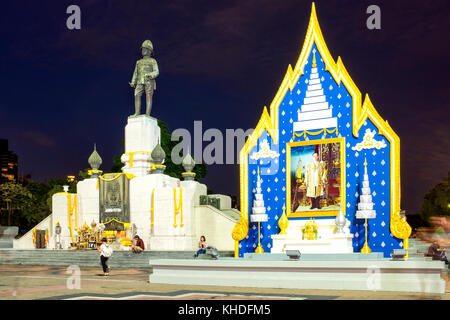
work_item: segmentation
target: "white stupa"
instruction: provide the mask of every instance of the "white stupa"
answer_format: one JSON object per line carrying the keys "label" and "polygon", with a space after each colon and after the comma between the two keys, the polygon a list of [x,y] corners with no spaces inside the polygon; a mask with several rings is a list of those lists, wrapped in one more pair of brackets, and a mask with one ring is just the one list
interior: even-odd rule
{"label": "white stupa", "polygon": [[376,211],[373,209],[374,205],[372,198],[369,181],[369,178],[367,172],[367,163],[366,158],[364,163],[365,167],[363,183],[362,191],[362,195],[360,195],[360,201],[358,204],[358,209],[356,213],[356,218],[363,219],[368,219],[376,217]]}
{"label": "white stupa", "polygon": [[250,215],[251,222],[267,222],[268,220],[268,216],[266,213],[266,209],[264,203],[261,185],[262,181],[260,177],[259,171],[259,167],[258,166],[257,185],[255,195],[255,199],[253,200],[253,204],[251,216]]}
{"label": "white stupa", "polygon": [[326,100],[322,86],[321,81],[316,62],[315,49],[314,50],[313,62],[311,69],[310,78],[308,81],[308,87],[305,94],[304,103],[298,111],[298,121],[293,123],[293,128],[294,132],[316,129],[331,128],[337,128],[337,118],[332,116],[332,106],[330,106]]}

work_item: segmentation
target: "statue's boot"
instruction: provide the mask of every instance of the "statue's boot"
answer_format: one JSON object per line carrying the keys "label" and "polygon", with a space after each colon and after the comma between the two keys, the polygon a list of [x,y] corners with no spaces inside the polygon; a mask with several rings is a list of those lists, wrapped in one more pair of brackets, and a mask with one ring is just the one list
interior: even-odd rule
{"label": "statue's boot", "polygon": [[135,113],[134,115],[136,116],[140,114],[141,104],[141,97],[140,95],[136,95],[135,98]]}
{"label": "statue's boot", "polygon": [[150,116],[150,114],[152,106],[152,97],[153,93],[151,92],[147,93],[146,94],[146,115],[149,116]]}
{"label": "statue's boot", "polygon": [[151,102],[147,102],[146,115],[150,116],[150,114],[152,106],[152,102],[150,101]]}

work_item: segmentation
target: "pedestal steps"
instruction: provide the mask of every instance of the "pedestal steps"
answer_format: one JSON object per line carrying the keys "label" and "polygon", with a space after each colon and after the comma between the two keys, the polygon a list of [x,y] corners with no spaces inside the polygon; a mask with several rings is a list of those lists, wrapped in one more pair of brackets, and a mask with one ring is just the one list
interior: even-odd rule
{"label": "pedestal steps", "polygon": [[431,243],[426,242],[418,239],[412,238],[410,239],[409,240],[409,247],[410,253],[415,252],[413,253],[421,254],[423,255],[427,253]]}
{"label": "pedestal steps", "polygon": [[15,239],[0,239],[0,248],[13,248],[13,240]]}
{"label": "pedestal steps", "polygon": [[[382,252],[375,252],[367,254],[355,253],[349,253],[327,254],[313,254],[309,253],[301,254],[300,260],[303,261],[359,261],[364,260],[377,261],[385,259]],[[264,253],[260,254],[252,253],[245,253],[244,256],[245,259],[254,260],[276,261],[291,260],[286,254],[282,253]]]}
{"label": "pedestal steps", "polygon": [[[88,266],[99,266],[100,261],[98,251],[94,250],[85,250],[81,251],[75,250],[48,250],[46,249],[20,250],[5,249],[0,251],[0,264],[42,265],[55,266],[63,266],[76,265],[85,267]],[[149,261],[153,259],[193,259],[193,251],[145,251],[139,254],[135,254],[130,251],[115,251],[107,263],[112,267],[121,268],[142,268],[149,267]],[[234,252],[228,251],[219,252],[220,257],[230,257],[234,256]]]}
{"label": "pedestal steps", "polygon": [[275,288],[309,290],[351,290],[416,292],[445,293],[446,282],[442,275],[442,270],[445,264],[439,261],[396,261],[384,258],[380,261],[376,255],[376,260],[364,260],[371,255],[354,254],[364,259],[357,260],[320,260],[314,261],[294,260],[290,261],[282,260],[233,259],[203,260],[196,261],[187,259],[155,260],[149,261],[153,271],[150,276],[150,283],[186,285],[198,285],[264,288]]}

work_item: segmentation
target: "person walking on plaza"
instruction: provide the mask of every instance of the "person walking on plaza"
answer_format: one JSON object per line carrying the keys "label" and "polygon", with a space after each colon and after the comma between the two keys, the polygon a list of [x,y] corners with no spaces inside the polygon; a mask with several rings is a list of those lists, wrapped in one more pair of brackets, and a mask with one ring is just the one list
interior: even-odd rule
{"label": "person walking on plaza", "polygon": [[100,252],[100,259],[103,270],[104,276],[109,276],[109,273],[110,269],[107,265],[106,263],[107,261],[112,255],[113,250],[112,249],[107,243],[107,239],[106,238],[102,238],[102,243],[100,247],[98,247],[98,251]]}
{"label": "person walking on plaza", "polygon": [[205,236],[202,235],[199,242],[198,246],[199,250],[194,254],[194,258],[198,257],[199,254],[204,254],[206,253],[207,243],[206,245],[206,240]]}
{"label": "person walking on plaza", "polygon": [[135,253],[140,253],[145,250],[145,246],[143,241],[137,234],[134,238],[135,245],[132,245],[132,251]]}

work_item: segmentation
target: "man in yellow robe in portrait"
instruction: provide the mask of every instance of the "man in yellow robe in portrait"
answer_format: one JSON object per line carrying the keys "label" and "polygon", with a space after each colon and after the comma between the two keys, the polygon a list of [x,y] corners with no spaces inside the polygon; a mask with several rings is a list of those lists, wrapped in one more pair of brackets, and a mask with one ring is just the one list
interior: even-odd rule
{"label": "man in yellow robe in portrait", "polygon": [[326,172],[324,169],[324,165],[322,161],[319,161],[319,157],[317,153],[312,154],[313,160],[307,166],[305,176],[305,180],[307,191],[306,196],[311,198],[311,209],[320,209],[320,196],[323,196],[324,192],[324,185],[326,182]]}

